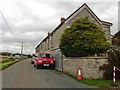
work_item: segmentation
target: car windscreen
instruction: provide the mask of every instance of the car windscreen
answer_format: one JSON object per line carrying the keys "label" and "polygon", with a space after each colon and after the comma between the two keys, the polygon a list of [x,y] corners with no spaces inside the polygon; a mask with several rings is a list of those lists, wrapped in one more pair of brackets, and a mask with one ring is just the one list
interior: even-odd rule
{"label": "car windscreen", "polygon": [[51,58],[53,57],[49,54],[42,53],[38,54],[37,58],[38,57],[47,58]]}
{"label": "car windscreen", "polygon": [[33,60],[35,57],[36,56],[32,56]]}

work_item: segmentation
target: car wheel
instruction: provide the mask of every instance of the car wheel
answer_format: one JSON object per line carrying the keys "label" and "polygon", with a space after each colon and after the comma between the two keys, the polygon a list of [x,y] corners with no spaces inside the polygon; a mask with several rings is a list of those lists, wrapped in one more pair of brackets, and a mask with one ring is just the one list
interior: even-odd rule
{"label": "car wheel", "polygon": [[34,64],[33,60],[32,62],[31,60],[31,64]]}
{"label": "car wheel", "polygon": [[36,69],[39,69],[39,65],[36,64]]}
{"label": "car wheel", "polygon": [[51,69],[55,69],[55,65],[53,65],[52,64]]}
{"label": "car wheel", "polygon": [[34,67],[36,67],[35,63],[34,62]]}

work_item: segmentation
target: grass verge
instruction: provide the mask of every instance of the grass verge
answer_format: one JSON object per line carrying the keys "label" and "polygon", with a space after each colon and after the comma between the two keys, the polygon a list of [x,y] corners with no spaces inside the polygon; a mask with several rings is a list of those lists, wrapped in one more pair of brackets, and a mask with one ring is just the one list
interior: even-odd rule
{"label": "grass verge", "polygon": [[[72,74],[66,73],[65,72],[63,73],[75,80],[79,82],[90,86],[96,88],[120,88],[120,86],[115,87],[110,84],[112,84],[112,80],[91,80],[89,79],[77,80],[77,77],[70,75]],[[120,83],[120,80],[117,80],[118,83]]]}
{"label": "grass verge", "polygon": [[15,63],[20,61],[24,59],[22,58],[0,58],[0,63],[1,61],[0,66],[0,70],[3,70],[7,68]]}
{"label": "grass verge", "polygon": [[95,87],[104,88],[111,88],[112,86],[111,87],[112,80],[82,80],[78,82],[82,83],[87,84],[87,85]]}

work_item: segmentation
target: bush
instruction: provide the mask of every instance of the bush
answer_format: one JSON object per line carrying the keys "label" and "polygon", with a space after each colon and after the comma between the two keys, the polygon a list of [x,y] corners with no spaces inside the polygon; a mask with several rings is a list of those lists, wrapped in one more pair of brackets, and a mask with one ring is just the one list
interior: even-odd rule
{"label": "bush", "polygon": [[107,43],[107,40],[105,36],[105,34],[106,33],[102,32],[101,28],[97,26],[94,22],[90,22],[88,17],[83,17],[85,18],[81,18],[73,22],[73,23],[70,28],[67,28],[65,29],[63,34],[61,35],[60,44],[59,46],[62,52],[65,56],[89,56],[99,53],[101,53],[107,50],[111,47],[111,45],[108,41]]}

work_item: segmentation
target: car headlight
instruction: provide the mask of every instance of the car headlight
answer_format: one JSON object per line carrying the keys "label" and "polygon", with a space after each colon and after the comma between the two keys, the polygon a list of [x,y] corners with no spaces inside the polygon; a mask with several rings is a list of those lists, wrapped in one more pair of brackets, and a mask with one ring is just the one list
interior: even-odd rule
{"label": "car headlight", "polygon": [[43,61],[39,61],[37,62],[41,62]]}
{"label": "car headlight", "polygon": [[53,63],[53,61],[50,62]]}

